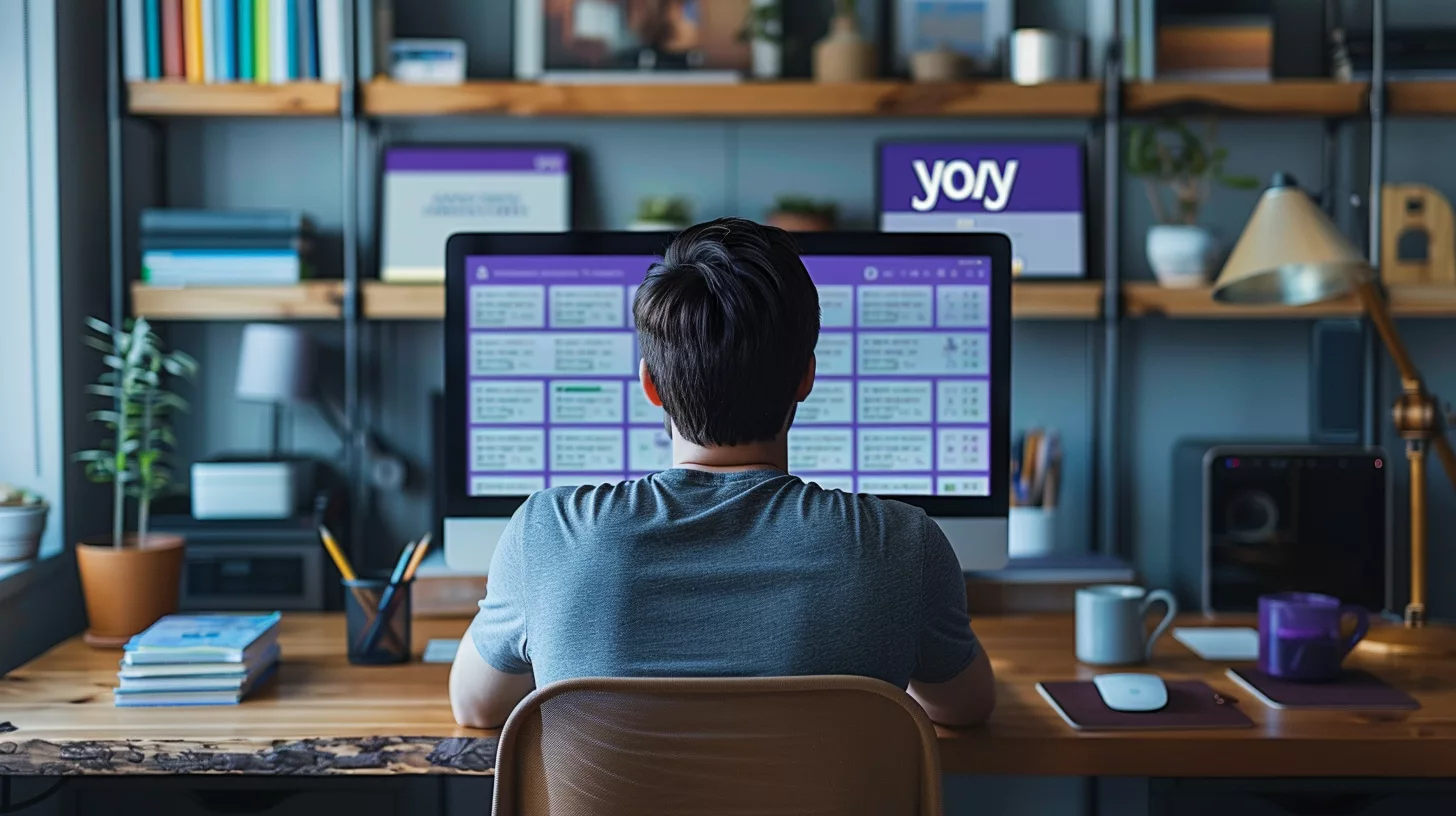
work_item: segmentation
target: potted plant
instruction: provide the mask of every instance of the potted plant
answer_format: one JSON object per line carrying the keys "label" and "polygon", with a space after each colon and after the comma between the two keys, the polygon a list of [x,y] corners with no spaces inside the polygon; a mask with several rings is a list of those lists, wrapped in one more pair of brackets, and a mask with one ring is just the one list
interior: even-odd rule
{"label": "potted plant", "polygon": [[39,495],[0,484],[0,563],[30,560],[35,558],[45,529],[49,506]]}
{"label": "potted plant", "polygon": [[753,0],[738,35],[739,41],[750,45],[751,74],[757,80],[772,80],[780,78],[782,70],[782,55],[784,44],[782,29],[782,8],[779,0]]}
{"label": "potted plant", "polygon": [[857,0],[834,0],[834,14],[831,20],[828,35],[815,46],[813,54],[813,71],[815,80],[819,82],[837,83],[862,81],[873,77],[876,69],[876,52],[874,44],[866,39],[860,31],[857,10]]}
{"label": "potted plant", "polygon": [[776,198],[774,206],[767,218],[769,224],[793,232],[813,232],[832,231],[836,227],[838,215],[838,204],[828,201],[819,201],[804,195],[784,194]]}
{"label": "potted plant", "polygon": [[[111,534],[103,539],[81,541],[75,549],[88,619],[86,642],[97,647],[118,647],[162,616],[177,611],[184,543],[180,536],[155,534],[150,528],[151,501],[171,487],[170,451],[176,441],[171,429],[172,412],[187,410],[186,402],[166,388],[170,378],[192,379],[198,363],[183,352],[167,350],[144,318],[129,321],[120,330],[93,318],[86,321],[97,336],[87,336],[87,344],[101,351],[106,370],[86,392],[107,399],[108,408],[90,413],[89,418],[102,424],[110,434],[99,449],[76,453],[90,481],[113,485]],[[127,533],[127,498],[135,500],[135,532]]]}
{"label": "potted plant", "polygon": [[[1212,122],[1205,140],[1178,119],[1132,125],[1129,132],[1127,166],[1130,174],[1142,178],[1158,224],[1150,228],[1146,240],[1146,251],[1149,263],[1160,283],[1168,287],[1196,287],[1206,283],[1218,252],[1217,242],[1208,230],[1197,224],[1200,209],[1213,183],[1236,189],[1255,189],[1259,182],[1253,177],[1228,175],[1223,171],[1228,150],[1217,145]],[[1165,204],[1164,191],[1171,192],[1171,207]]]}
{"label": "potted plant", "polygon": [[691,206],[687,199],[677,196],[652,196],[641,200],[634,220],[629,226],[630,231],[678,231],[690,225],[692,220]]}

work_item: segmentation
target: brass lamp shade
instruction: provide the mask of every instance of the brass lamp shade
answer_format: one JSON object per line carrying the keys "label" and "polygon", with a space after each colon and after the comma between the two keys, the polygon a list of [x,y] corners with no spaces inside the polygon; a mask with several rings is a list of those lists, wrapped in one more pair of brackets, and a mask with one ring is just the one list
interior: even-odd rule
{"label": "brass lamp shade", "polygon": [[1276,174],[1271,185],[1263,194],[1215,284],[1212,297],[1217,301],[1234,304],[1272,304],[1300,306],[1338,298],[1374,276],[1366,260],[1342,235],[1326,215],[1286,174]]}

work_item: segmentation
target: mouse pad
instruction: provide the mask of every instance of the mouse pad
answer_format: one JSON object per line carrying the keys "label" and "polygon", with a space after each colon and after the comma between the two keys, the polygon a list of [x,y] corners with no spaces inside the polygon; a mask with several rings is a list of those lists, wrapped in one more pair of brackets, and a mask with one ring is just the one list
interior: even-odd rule
{"label": "mouse pad", "polygon": [[1253,727],[1254,722],[1226,698],[1220,698],[1215,689],[1201,681],[1167,681],[1168,703],[1163,709],[1153,712],[1119,712],[1106,707],[1093,683],[1089,681],[1055,681],[1038,683],[1036,689],[1069,725],[1080,730],[1212,729]]}
{"label": "mouse pad", "polygon": [[1280,679],[1253,668],[1241,668],[1228,670],[1229,677],[1252,693],[1268,706],[1278,709],[1395,710],[1412,710],[1421,708],[1419,702],[1406,693],[1374,675],[1359,669],[1346,669],[1338,679],[1326,682],[1299,682]]}

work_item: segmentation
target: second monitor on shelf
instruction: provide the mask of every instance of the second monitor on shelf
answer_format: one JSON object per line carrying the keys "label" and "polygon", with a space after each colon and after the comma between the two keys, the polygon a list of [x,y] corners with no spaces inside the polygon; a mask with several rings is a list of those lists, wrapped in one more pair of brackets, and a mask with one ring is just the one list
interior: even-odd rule
{"label": "second monitor on shelf", "polygon": [[[894,497],[923,507],[944,529],[965,569],[997,569],[1006,561],[1007,469],[1009,452],[1011,244],[1003,235],[823,233],[797,236],[806,266],[819,291],[822,319],[814,393],[800,407],[788,438],[790,472],[826,487]],[[652,233],[578,233],[522,235],[474,234],[452,236],[447,249],[445,530],[446,556],[453,568],[484,573],[506,521],[529,493],[554,486],[611,483],[672,467],[671,444],[661,411],[641,396],[631,305],[636,288],[672,236]]]}

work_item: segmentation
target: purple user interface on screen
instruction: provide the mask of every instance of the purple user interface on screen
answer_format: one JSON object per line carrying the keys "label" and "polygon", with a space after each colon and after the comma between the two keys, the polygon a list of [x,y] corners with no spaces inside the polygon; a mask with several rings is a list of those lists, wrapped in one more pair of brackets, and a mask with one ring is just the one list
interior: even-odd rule
{"label": "purple user interface on screen", "polygon": [[[990,258],[981,257],[877,257],[809,256],[803,259],[818,289],[822,316],[814,391],[798,408],[789,437],[789,466],[794,475],[830,488],[886,495],[987,496],[990,491]],[[654,256],[472,256],[467,258],[469,496],[521,496],[552,486],[611,483],[671,468],[671,445],[661,409],[648,403],[637,381],[639,353],[630,312],[634,296]]]}

